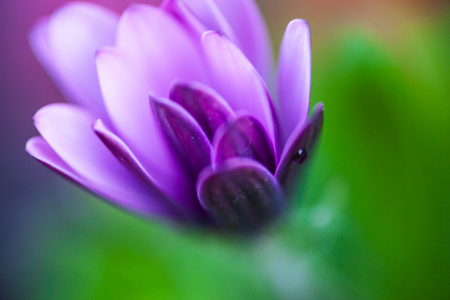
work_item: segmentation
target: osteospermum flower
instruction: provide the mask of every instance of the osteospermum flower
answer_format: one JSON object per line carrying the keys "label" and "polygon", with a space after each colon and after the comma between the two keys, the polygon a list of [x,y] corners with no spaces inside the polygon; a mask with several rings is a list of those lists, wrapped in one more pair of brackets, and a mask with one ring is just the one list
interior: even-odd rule
{"label": "osteospermum flower", "polygon": [[[261,16],[255,3],[249,0],[166,0],[158,7],[140,4],[131,6],[120,17],[113,12],[93,4],[80,2],[68,4],[35,25],[31,35],[31,43],[38,58],[71,102],[46,105],[35,114],[34,123],[41,136],[29,139],[26,151],[45,165],[115,205],[140,215],[211,227],[226,231],[248,232],[259,229],[280,214],[288,204],[289,186],[297,177],[322,126],[323,106],[318,104],[308,122],[311,63],[309,27],[305,20],[293,20],[288,26],[281,46],[275,83],[269,84],[272,73],[270,42]],[[268,86],[275,86],[274,92],[268,93]]]}

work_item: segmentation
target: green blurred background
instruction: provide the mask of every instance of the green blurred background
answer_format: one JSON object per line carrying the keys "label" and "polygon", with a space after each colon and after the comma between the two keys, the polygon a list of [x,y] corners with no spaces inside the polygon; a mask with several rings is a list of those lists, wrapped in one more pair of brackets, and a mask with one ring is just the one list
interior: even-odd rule
{"label": "green blurred background", "polygon": [[[31,123],[32,115],[42,104],[62,100],[41,70],[25,85],[8,85],[6,80],[23,78],[31,66],[39,68],[28,52],[24,57],[10,57],[11,40],[2,44],[2,102],[4,146],[2,150],[2,186],[0,299],[448,299],[450,295],[450,152],[450,10],[446,1],[331,1],[260,0],[259,4],[268,24],[275,50],[279,46],[285,26],[296,16],[309,20],[312,29],[313,59],[312,103],[325,102],[325,119],[323,135],[317,153],[309,164],[309,177],[302,183],[293,212],[264,236],[248,241],[215,237],[204,233],[170,229],[163,224],[148,222],[117,210],[87,195],[28,158],[23,151],[26,139],[34,134]],[[9,30],[23,7],[2,4],[7,8],[2,25],[2,38],[7,40]],[[34,20],[26,19],[22,26],[25,33]],[[26,46],[26,34],[17,39]],[[17,103],[29,103],[23,107],[17,112]]]}

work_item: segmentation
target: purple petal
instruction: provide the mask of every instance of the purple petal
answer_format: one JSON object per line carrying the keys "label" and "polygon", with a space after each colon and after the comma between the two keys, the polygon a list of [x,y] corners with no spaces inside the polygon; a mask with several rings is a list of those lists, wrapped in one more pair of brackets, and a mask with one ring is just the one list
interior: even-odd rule
{"label": "purple petal", "polygon": [[194,199],[185,196],[172,199],[171,199],[165,194],[174,196],[175,198],[177,194],[173,195],[173,191],[167,191],[164,193],[155,185],[155,181],[125,143],[121,139],[105,126],[100,119],[94,123],[93,127],[94,131],[105,145],[122,165],[138,178],[148,185],[155,195],[159,198],[167,202],[168,204],[173,206],[175,199],[176,201],[174,208],[178,210],[184,215],[189,218],[202,219],[203,215],[196,198]]}
{"label": "purple petal", "polygon": [[54,171],[66,178],[71,180],[80,185],[83,179],[71,168],[55,153],[44,139],[40,136],[35,136],[27,141],[26,147],[26,151],[32,156],[39,161]]}
{"label": "purple petal", "polygon": [[105,185],[101,178],[85,177],[81,176],[62,160],[61,158],[42,137],[33,137],[27,142],[26,151],[36,159],[54,171],[58,173],[67,179],[103,198],[112,204],[133,212],[134,213],[148,217],[167,218],[177,221],[183,220],[181,216],[145,186],[138,183],[117,180],[113,182],[114,186],[112,189],[109,185]]}
{"label": "purple petal", "polygon": [[198,37],[204,32],[208,30],[204,23],[200,20],[184,2],[185,1],[173,0],[165,0],[161,3],[160,8],[164,10],[170,14],[178,20],[184,27],[189,29],[194,36]]}
{"label": "purple petal", "polygon": [[69,166],[81,177],[95,185],[101,186],[103,190],[111,191],[112,194],[117,191],[116,201],[123,201],[123,206],[127,206],[129,202],[133,202],[135,198],[145,198],[143,194],[152,193],[151,197],[147,197],[150,202],[154,201],[165,202],[159,196],[149,189],[148,184],[145,184],[125,168],[112,154],[104,145],[91,128],[97,117],[90,112],[78,106],[67,104],[51,104],[39,110],[34,117],[35,125],[38,130],[51,147],[65,163]]}
{"label": "purple petal", "polygon": [[234,115],[233,111],[221,96],[207,86],[199,83],[181,83],[181,82],[174,85],[171,90],[169,98],[179,104],[191,114],[202,128],[205,133],[211,142],[217,129],[228,120],[230,116]]}
{"label": "purple petal", "polygon": [[190,80],[203,81],[207,80],[200,48],[200,35],[193,35],[190,27],[185,25],[186,20],[180,21],[177,17],[163,9],[143,4],[135,4],[125,11],[119,22],[116,47],[128,57],[128,63],[133,65],[137,69],[143,71],[146,79],[150,79],[147,89],[157,95],[166,97],[172,82],[175,78]]}
{"label": "purple petal", "polygon": [[195,179],[201,170],[210,164],[211,160],[211,145],[206,135],[193,117],[180,106],[172,101],[163,99],[159,99],[151,96],[150,99],[152,109],[159,121],[162,129],[172,148],[175,153],[179,158],[181,163],[186,166]]}
{"label": "purple petal", "polygon": [[67,4],[55,12],[50,18],[42,19],[34,26],[30,38],[31,45],[38,58],[60,87],[68,99],[93,109],[98,113],[105,117],[105,110],[99,86],[95,63],[95,53],[100,47],[113,44],[118,21],[118,17],[115,13],[95,4],[78,2]]}
{"label": "purple petal", "polygon": [[265,166],[272,174],[275,170],[275,160],[273,146],[268,139],[265,131],[260,122],[251,116],[247,115],[243,115],[238,118],[228,126],[225,127],[217,133],[214,144],[214,150],[215,149],[213,161],[218,165],[223,163],[228,159],[235,157],[243,157],[255,159]]}
{"label": "purple petal", "polygon": [[290,22],[286,30],[282,43],[280,51],[278,70],[278,95],[283,129],[283,142],[285,142],[289,136],[298,125],[303,126],[307,119],[309,107],[309,103],[311,80],[311,55],[310,32],[308,22],[298,19]]}
{"label": "purple petal", "polygon": [[323,104],[320,103],[315,106],[313,115],[304,127],[299,124],[289,138],[286,144],[279,164],[275,175],[278,181],[285,187],[294,184],[294,181],[303,169],[303,164],[310,155],[322,129],[324,109]]}
{"label": "purple petal", "polygon": [[257,230],[278,215],[284,209],[284,202],[282,190],[274,177],[268,170],[258,163],[252,160],[238,158],[229,160],[214,172],[209,168],[204,170],[200,175],[197,184],[197,190],[198,196],[203,207],[217,223],[219,227],[227,231],[232,231],[245,232]]}
{"label": "purple petal", "polygon": [[101,119],[97,119],[94,123],[92,127],[95,133],[121,164],[122,164],[132,173],[142,180],[155,187],[152,177],[150,176],[142,165],[129,148],[121,139],[105,126]]}
{"label": "purple petal", "polygon": [[270,39],[263,19],[255,2],[250,0],[183,0],[206,25],[211,30],[218,30],[224,34],[236,44],[255,67],[264,79],[269,80],[272,72],[272,55]]}
{"label": "purple petal", "polygon": [[226,36],[236,44],[240,44],[234,32],[227,20],[214,0],[184,0],[183,2],[188,6],[205,26],[206,30],[214,30],[219,31]]}
{"label": "purple petal", "polygon": [[215,32],[208,32],[203,35],[203,43],[211,74],[212,86],[230,105],[233,110],[242,110],[254,116],[261,122],[269,136],[271,141],[275,144],[277,139],[276,134],[277,126],[271,101],[264,83],[255,69],[238,48],[234,45],[226,38]]}
{"label": "purple petal", "polygon": [[122,16],[119,23],[117,42],[117,47],[113,49],[109,48],[103,49],[97,54],[97,65],[100,83],[107,110],[112,120],[113,128],[135,154],[155,180],[157,185],[166,190],[176,190],[179,185],[186,185],[186,180],[177,169],[178,163],[174,158],[164,136],[159,128],[159,123],[151,112],[148,106],[148,95],[150,91],[157,96],[167,97],[170,88],[174,79],[195,80],[202,81],[204,71],[199,49],[200,40],[194,40],[185,27],[176,19],[162,9],[144,5],[132,5]]}

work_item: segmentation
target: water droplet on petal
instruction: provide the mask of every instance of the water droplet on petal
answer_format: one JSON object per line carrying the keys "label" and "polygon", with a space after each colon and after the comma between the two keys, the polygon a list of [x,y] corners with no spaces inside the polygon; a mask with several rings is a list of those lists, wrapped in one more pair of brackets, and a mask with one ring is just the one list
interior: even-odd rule
{"label": "water droplet on petal", "polygon": [[305,149],[301,149],[294,155],[293,160],[293,162],[296,164],[301,164],[305,162],[308,156],[306,151]]}

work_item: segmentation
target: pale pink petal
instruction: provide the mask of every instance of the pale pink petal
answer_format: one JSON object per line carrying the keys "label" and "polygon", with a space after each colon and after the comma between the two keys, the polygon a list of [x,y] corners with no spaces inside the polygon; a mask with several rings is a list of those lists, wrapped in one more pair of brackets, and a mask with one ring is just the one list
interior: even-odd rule
{"label": "pale pink petal", "polygon": [[103,116],[105,111],[99,87],[95,63],[95,53],[100,47],[113,44],[118,20],[118,15],[111,11],[95,4],[80,2],[75,2],[66,5],[56,11],[50,18],[42,19],[35,25],[30,36],[31,44],[37,56],[58,84],[69,100],[94,109],[99,114]]}
{"label": "pale pink petal", "polygon": [[283,139],[284,143],[297,125],[302,126],[306,121],[308,115],[310,91],[311,79],[311,50],[309,25],[306,21],[297,19],[290,22],[287,28],[281,45],[278,69],[278,97],[281,115],[282,125]]}

